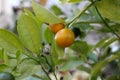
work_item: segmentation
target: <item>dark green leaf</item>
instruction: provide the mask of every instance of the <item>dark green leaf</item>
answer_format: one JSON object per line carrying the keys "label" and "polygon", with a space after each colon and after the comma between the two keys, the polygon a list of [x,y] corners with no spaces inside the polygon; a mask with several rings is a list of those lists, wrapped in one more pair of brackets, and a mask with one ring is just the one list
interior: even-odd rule
{"label": "dark green leaf", "polygon": [[118,74],[115,75],[115,74],[111,76],[106,79],[107,80],[120,80],[120,75]]}
{"label": "dark green leaf", "polygon": [[83,1],[81,0],[67,0],[67,2],[72,2],[77,3]]}
{"label": "dark green leaf", "polygon": [[6,70],[10,67],[4,64],[0,64],[0,72],[1,72]]}
{"label": "dark green leaf", "polygon": [[81,23],[77,22],[79,23],[74,24],[73,27],[77,27],[78,28],[82,31],[84,32],[89,30],[92,29],[93,29],[93,27],[87,23],[83,23],[79,22]]}
{"label": "dark green leaf", "polygon": [[42,37],[40,30],[40,29],[38,25],[35,20],[31,17],[27,16],[23,14],[22,14],[19,19],[18,21],[18,25],[17,28],[19,36],[22,42],[25,46],[27,48],[34,53],[39,53],[40,51],[42,39],[40,38],[42,38],[41,35]]}
{"label": "dark green leaf", "polygon": [[63,13],[60,8],[56,5],[53,5],[51,8],[56,15],[62,15]]}
{"label": "dark green leaf", "polygon": [[86,42],[82,41],[75,41],[74,43],[70,48],[74,50],[75,51],[76,51],[81,54],[85,54],[89,53],[89,52],[91,48]]}
{"label": "dark green leaf", "polygon": [[97,55],[93,54],[94,53],[90,53],[87,55],[89,59],[94,61],[97,62],[98,60],[98,59]]}
{"label": "dark green leaf", "polygon": [[81,65],[76,69],[80,69],[78,70],[84,71],[90,73],[91,69],[85,66],[85,65]]}

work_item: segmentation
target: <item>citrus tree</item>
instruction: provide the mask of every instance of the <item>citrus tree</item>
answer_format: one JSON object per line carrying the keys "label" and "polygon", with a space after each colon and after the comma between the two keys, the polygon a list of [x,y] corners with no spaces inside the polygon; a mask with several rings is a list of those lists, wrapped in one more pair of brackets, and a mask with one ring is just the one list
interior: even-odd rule
{"label": "citrus tree", "polygon": [[[86,79],[82,76],[76,79],[77,80],[95,80],[99,79],[106,80],[120,80],[120,51],[119,47],[120,35],[119,37],[120,31],[120,10],[119,12],[120,5],[120,1],[118,0],[63,0],[59,0],[60,2],[65,3],[73,3],[70,5],[74,5],[77,3],[82,3],[87,1],[87,2],[84,7],[80,10],[79,10],[75,8],[77,13],[73,13],[73,15],[69,17],[59,18],[58,15],[63,14],[60,9],[55,6],[52,8],[55,10],[55,14],[51,12],[42,6],[37,3],[33,1],[32,3],[33,13],[25,8],[24,11],[19,17],[17,23],[17,29],[18,35],[15,34],[5,29],[0,29],[0,80],[25,80],[29,79],[36,80],[68,80],[72,79],[73,75],[71,75],[77,71],[85,71],[80,73],[84,75],[84,72],[89,75]],[[104,35],[97,43],[93,45],[88,43],[87,39],[86,41],[86,36],[90,34],[88,33],[95,31],[97,35],[99,33]],[[111,46],[111,44],[116,42],[117,44],[117,49],[113,51],[114,47]],[[96,27],[98,26],[102,26],[100,28]],[[95,24],[97,25],[92,25]]]}

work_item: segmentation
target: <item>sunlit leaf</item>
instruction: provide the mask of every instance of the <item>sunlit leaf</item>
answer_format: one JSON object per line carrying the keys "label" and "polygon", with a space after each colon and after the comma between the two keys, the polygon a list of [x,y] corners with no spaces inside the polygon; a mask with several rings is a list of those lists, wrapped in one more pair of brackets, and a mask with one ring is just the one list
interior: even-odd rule
{"label": "sunlit leaf", "polygon": [[118,23],[120,23],[120,17],[117,16],[120,16],[120,10],[119,12],[120,4],[120,0],[100,0],[102,1],[98,1],[96,4],[101,14],[105,17],[109,19]]}
{"label": "sunlit leaf", "polygon": [[15,56],[15,55],[18,50],[22,50],[23,52],[24,48],[24,47],[20,41],[17,37],[16,35],[9,31],[4,29],[0,29],[0,47],[6,49],[4,50],[11,54],[8,55],[14,56]]}
{"label": "sunlit leaf", "polygon": [[18,24],[17,28],[19,36],[22,42],[25,46],[27,48],[34,53],[39,53],[41,46],[42,38],[41,40],[42,36],[41,38],[42,35],[40,31],[40,28],[34,19],[30,17],[23,14],[19,17]]}
{"label": "sunlit leaf", "polygon": [[96,44],[96,47],[100,47],[103,48],[118,40],[117,38],[111,38],[107,37],[103,39]]}
{"label": "sunlit leaf", "polygon": [[51,24],[60,23],[62,22],[62,20],[58,18],[58,17],[46,9],[42,6],[34,2],[33,3],[33,9],[36,15],[40,21]]}
{"label": "sunlit leaf", "polygon": [[78,3],[82,1],[83,0],[58,0],[62,3]]}
{"label": "sunlit leaf", "polygon": [[52,43],[54,38],[54,34],[52,33],[48,27],[45,29],[44,35],[46,42],[51,43]]}

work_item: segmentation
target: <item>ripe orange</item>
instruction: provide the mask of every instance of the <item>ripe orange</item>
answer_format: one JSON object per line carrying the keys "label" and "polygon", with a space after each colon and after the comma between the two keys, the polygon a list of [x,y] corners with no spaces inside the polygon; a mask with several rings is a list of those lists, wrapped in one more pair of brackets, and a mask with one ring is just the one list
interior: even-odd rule
{"label": "ripe orange", "polygon": [[75,36],[73,32],[73,31],[70,30],[66,28],[65,28],[61,30],[56,33],[55,38],[56,43],[60,46],[64,48],[70,46],[72,43],[73,45],[74,39],[75,41]]}
{"label": "ripe orange", "polygon": [[50,27],[50,29],[54,34],[57,33],[57,32],[65,27],[63,23],[57,23],[59,24],[54,24],[50,25],[49,29]]}

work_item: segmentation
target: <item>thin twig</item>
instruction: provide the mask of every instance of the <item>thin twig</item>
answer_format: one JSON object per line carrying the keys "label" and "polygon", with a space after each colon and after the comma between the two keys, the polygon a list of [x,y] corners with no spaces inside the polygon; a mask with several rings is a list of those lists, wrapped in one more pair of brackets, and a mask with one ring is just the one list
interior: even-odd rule
{"label": "thin twig", "polygon": [[94,5],[94,2],[93,0],[90,1],[93,3],[93,5],[95,8],[99,16],[108,29],[114,34],[116,35],[119,40],[120,40],[120,36],[112,29],[104,19],[100,13],[96,5]]}
{"label": "thin twig", "polygon": [[49,79],[50,80],[52,80],[47,72],[44,68],[42,64],[41,63],[40,61],[39,64],[40,64],[42,69],[45,73]]}
{"label": "thin twig", "polygon": [[[52,68],[52,70],[53,70],[52,66],[48,61],[46,57],[44,56],[45,59],[50,68]],[[53,75],[54,75],[56,80],[58,80],[56,75],[54,71],[53,71]]]}
{"label": "thin twig", "polygon": [[75,16],[66,26],[67,27],[69,27],[75,23],[73,22],[76,22],[81,15],[89,8],[93,5],[92,4],[91,2],[90,4],[86,6],[83,10],[78,13],[79,14]]}

